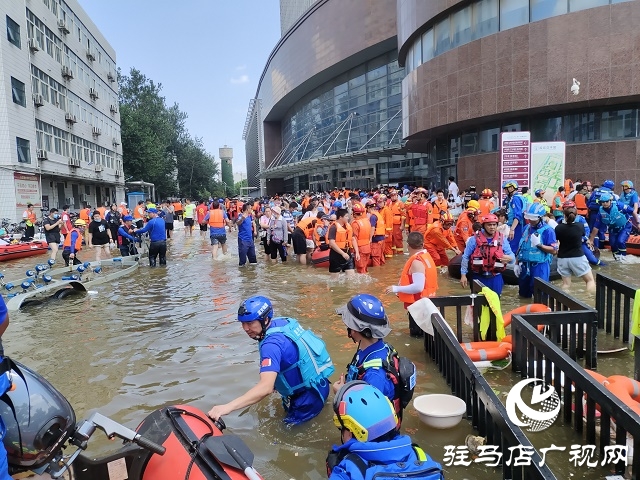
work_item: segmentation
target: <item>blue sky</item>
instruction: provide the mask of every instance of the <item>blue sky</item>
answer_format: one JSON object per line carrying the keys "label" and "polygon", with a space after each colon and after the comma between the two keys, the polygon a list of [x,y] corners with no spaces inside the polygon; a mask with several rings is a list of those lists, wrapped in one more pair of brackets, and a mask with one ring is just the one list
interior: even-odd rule
{"label": "blue sky", "polygon": [[162,92],[168,104],[178,103],[181,110],[188,114],[187,127],[192,136],[202,137],[207,150],[218,158],[218,148],[225,144],[234,148],[234,172],[246,172],[244,149],[242,134],[249,101],[255,94],[257,84],[268,56],[280,37],[279,1],[273,0],[77,0],[116,51],[117,66],[126,74],[133,66],[155,82],[162,84]]}

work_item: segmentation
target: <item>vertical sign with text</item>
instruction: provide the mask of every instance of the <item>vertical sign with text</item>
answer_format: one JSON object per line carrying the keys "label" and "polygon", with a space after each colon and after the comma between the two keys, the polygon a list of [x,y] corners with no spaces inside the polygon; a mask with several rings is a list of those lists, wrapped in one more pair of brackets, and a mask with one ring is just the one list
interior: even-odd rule
{"label": "vertical sign with text", "polygon": [[529,187],[530,181],[531,147],[530,132],[526,131],[518,131],[516,132],[502,132],[500,139],[500,186],[501,188],[505,181],[516,180],[520,188],[525,187]]}

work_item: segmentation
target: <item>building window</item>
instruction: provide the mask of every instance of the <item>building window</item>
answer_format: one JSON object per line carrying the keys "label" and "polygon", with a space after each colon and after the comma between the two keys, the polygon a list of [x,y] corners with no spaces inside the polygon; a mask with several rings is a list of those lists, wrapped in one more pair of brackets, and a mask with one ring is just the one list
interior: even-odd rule
{"label": "building window", "polygon": [[435,32],[435,54],[439,55],[447,51],[451,48],[450,35],[450,20],[448,16],[446,19],[438,23],[434,28]]}
{"label": "building window", "polygon": [[12,77],[11,78],[12,94],[13,102],[26,108],[25,84],[16,79]]}
{"label": "building window", "polygon": [[530,0],[531,10],[531,22],[533,22],[559,15],[568,13],[567,10],[568,4],[567,0]]}
{"label": "building window", "polygon": [[28,140],[16,137],[17,148],[18,162],[23,163],[31,163],[30,152],[30,146]]}
{"label": "building window", "polygon": [[529,23],[529,0],[501,0],[500,5],[500,30],[505,30]]}
{"label": "building window", "polygon": [[569,7],[569,11],[572,12],[602,6],[609,5],[609,0],[570,0]]}
{"label": "building window", "polygon": [[422,35],[422,59],[424,63],[430,60],[434,57],[434,46],[433,29],[430,29]]}
{"label": "building window", "polygon": [[499,23],[498,0],[481,0],[473,5],[473,9],[475,29],[473,39],[478,39],[498,32],[499,28]]}
{"label": "building window", "polygon": [[454,48],[472,41],[472,7],[470,6],[457,12],[452,15],[452,32],[451,47]]}
{"label": "building window", "polygon": [[21,48],[20,26],[13,20],[7,15],[6,17],[7,31],[7,37],[10,43],[14,45],[19,48]]}

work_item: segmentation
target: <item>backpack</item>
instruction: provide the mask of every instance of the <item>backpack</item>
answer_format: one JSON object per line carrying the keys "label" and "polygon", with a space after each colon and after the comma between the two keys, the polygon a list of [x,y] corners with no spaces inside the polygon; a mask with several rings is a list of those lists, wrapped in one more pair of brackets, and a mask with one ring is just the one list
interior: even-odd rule
{"label": "backpack", "polygon": [[[358,366],[358,379],[362,378],[367,368],[376,367],[384,369],[387,373],[395,388],[395,393],[394,398],[399,401],[399,405],[395,405],[398,415],[409,404],[413,396],[416,383],[416,368],[412,361],[405,357],[400,357],[393,346],[385,342],[389,352],[389,354],[386,360],[376,359],[369,361],[365,361],[362,365]],[[350,365],[354,365],[355,356]]]}
{"label": "backpack", "polygon": [[[389,464],[378,464],[374,462],[367,462],[355,453],[347,453],[343,458],[353,464],[359,472],[364,480],[400,478],[427,480],[444,480],[444,475],[441,465],[425,454],[425,460],[410,463],[400,462]],[[417,445],[413,445],[417,453],[419,449]]]}
{"label": "backpack", "polygon": [[[276,390],[284,397],[288,397],[302,388],[313,388],[317,390],[334,372],[335,368],[327,350],[324,341],[311,331],[303,328],[296,319],[285,317],[277,317],[272,320],[288,320],[288,325],[267,328],[265,339],[270,335],[276,333],[281,333],[295,343],[299,353],[299,358],[297,362],[278,374],[275,385]],[[283,374],[298,367],[302,380],[299,385],[290,385]]]}

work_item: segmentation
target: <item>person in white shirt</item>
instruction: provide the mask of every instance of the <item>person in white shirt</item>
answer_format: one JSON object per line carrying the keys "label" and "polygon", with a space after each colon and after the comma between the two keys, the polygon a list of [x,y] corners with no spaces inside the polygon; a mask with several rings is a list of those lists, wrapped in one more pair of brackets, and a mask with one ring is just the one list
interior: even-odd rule
{"label": "person in white shirt", "polygon": [[453,194],[454,198],[458,197],[459,192],[459,188],[455,182],[455,178],[451,175],[448,179],[449,182],[448,187],[448,192],[449,194]]}

